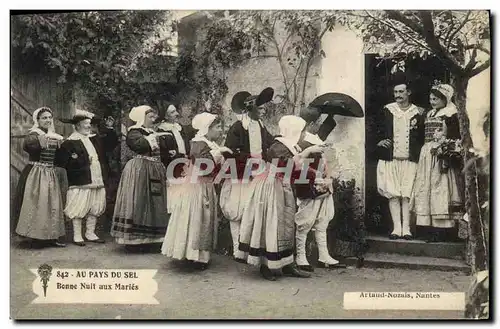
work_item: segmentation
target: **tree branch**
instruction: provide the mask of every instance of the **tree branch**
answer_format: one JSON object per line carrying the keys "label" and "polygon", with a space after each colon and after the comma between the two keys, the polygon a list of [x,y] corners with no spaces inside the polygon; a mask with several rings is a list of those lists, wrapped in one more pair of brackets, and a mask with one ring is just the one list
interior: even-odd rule
{"label": "tree branch", "polygon": [[419,33],[424,39],[428,46],[432,49],[434,54],[440,58],[446,64],[447,64],[451,71],[457,73],[463,73],[463,69],[460,65],[443,47],[439,41],[434,33],[434,23],[432,20],[432,14],[428,11],[424,11],[420,12],[420,16],[422,20],[422,27],[418,26],[413,22],[409,20],[400,13],[395,11],[391,11],[393,18],[399,21],[404,24],[410,24],[410,27],[417,27],[414,31]]}
{"label": "tree branch", "polygon": [[476,68],[470,71],[470,73],[468,76],[471,78],[485,70],[490,67],[491,63],[491,61],[489,58],[488,60]]}
{"label": "tree branch", "polygon": [[477,62],[476,60],[477,56],[477,49],[474,48],[470,59],[465,68],[465,72],[469,72],[473,68],[476,66]]}
{"label": "tree branch", "polygon": [[449,29],[447,34],[444,39],[444,42],[446,42],[446,50],[449,51],[449,48],[451,44],[450,37],[451,33],[453,32],[453,28],[455,27],[454,17],[455,16],[451,15],[451,25]]}
{"label": "tree branch", "polygon": [[415,45],[422,47],[432,52],[433,50],[427,45],[421,42],[409,34],[405,32],[402,31],[396,27],[391,24],[388,23],[371,15],[367,12],[368,17],[379,22],[380,23],[387,26],[393,30],[395,32],[404,40],[411,39],[414,43],[415,41]]}
{"label": "tree branch", "polygon": [[281,69],[282,75],[283,80],[285,88],[285,93],[288,101],[290,101],[289,94],[289,87],[287,82],[288,82],[286,73],[286,69],[283,64],[282,59],[282,53],[280,52],[280,48],[276,40],[274,37],[270,38],[271,41],[274,45],[276,49],[277,53],[278,61]]}
{"label": "tree branch", "polygon": [[422,27],[411,20],[407,18],[398,11],[391,10],[387,10],[386,13],[387,13],[389,18],[398,21],[417,33],[423,36],[424,34]]}
{"label": "tree branch", "polygon": [[255,55],[257,56],[252,56],[246,60],[256,59],[263,58],[278,58],[278,56],[276,55]]}
{"label": "tree branch", "polygon": [[305,93],[308,76],[311,65],[312,60],[312,56],[309,56],[306,63],[305,71],[302,88],[301,97],[301,106],[304,102],[305,98]]}
{"label": "tree branch", "polygon": [[490,51],[486,48],[480,45],[468,45],[463,49],[467,50],[472,49],[476,49],[482,51],[487,54],[490,55],[491,55]]}
{"label": "tree branch", "polygon": [[446,47],[446,51],[448,51],[453,39],[456,35],[465,25],[467,23],[471,13],[471,11],[468,11],[465,18],[461,23],[457,29],[451,34],[448,40]]}
{"label": "tree branch", "polygon": [[287,37],[284,42],[281,48],[280,52],[283,53],[285,46],[294,33],[294,31],[292,30]]}
{"label": "tree branch", "polygon": [[274,34],[275,28],[275,26],[278,20],[278,19],[277,15],[274,19],[274,21],[272,25],[272,31]]}

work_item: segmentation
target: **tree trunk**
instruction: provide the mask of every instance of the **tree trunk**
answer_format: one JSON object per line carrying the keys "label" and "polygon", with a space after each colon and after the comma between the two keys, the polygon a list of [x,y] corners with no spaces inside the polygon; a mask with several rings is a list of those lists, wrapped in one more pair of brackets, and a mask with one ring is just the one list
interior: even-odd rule
{"label": "tree trunk", "polygon": [[[478,187],[477,172],[476,168],[477,164],[475,162],[465,170],[465,209],[468,215],[470,231],[469,234],[469,241],[472,253],[472,266],[475,273],[488,268],[487,259],[487,250],[485,240],[485,233],[480,211],[478,191]],[[473,147],[470,131],[470,125],[466,109],[466,94],[469,78],[461,76],[455,76],[454,82],[456,93],[456,103],[458,111],[458,116],[462,143],[464,150],[464,163],[469,163],[473,157],[469,149]]]}

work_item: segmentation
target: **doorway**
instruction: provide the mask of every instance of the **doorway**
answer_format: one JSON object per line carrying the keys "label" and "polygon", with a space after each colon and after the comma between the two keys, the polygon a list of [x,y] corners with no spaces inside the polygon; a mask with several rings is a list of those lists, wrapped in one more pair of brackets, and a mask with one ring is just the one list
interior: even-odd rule
{"label": "doorway", "polygon": [[427,111],[430,107],[429,100],[429,91],[435,80],[445,83],[449,83],[450,75],[440,60],[436,57],[422,57],[415,55],[402,55],[395,58],[380,58],[375,54],[365,54],[365,169],[365,225],[368,232],[372,234],[385,235],[389,233],[392,228],[392,223],[386,199],[380,196],[377,191],[376,170],[378,161],[374,151],[377,143],[381,140],[383,125],[383,107],[387,104],[393,102],[391,83],[392,70],[399,63],[413,83],[411,100],[414,104],[423,108]]}

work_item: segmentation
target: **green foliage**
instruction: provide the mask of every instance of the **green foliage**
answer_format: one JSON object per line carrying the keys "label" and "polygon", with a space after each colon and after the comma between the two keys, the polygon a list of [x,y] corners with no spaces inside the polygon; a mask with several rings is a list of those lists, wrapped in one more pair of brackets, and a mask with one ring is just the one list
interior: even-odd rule
{"label": "green foliage", "polygon": [[335,208],[335,217],[330,223],[328,230],[331,238],[335,243],[334,248],[334,254],[339,256],[348,257],[354,256],[359,257],[367,250],[366,233],[361,209],[363,204],[360,198],[361,193],[360,188],[356,186],[356,181],[353,179],[346,181],[336,178],[333,182],[333,192]]}
{"label": "green foliage", "polygon": [[[122,107],[127,100],[133,100],[143,92],[136,84],[140,82],[153,80],[158,71],[166,66],[175,64],[168,61],[167,53],[170,49],[167,37],[161,35],[161,29],[168,25],[169,12],[161,11],[103,11],[99,12],[79,12],[12,16],[12,42],[13,60],[18,69],[40,69],[40,66],[45,66],[59,73],[58,82],[80,87],[92,104],[105,104],[116,109]],[[31,67],[27,67],[22,63],[32,63]]]}
{"label": "green foliage", "polygon": [[[411,54],[416,53],[422,56],[433,54],[440,58],[454,74],[469,78],[479,73],[490,66],[488,43],[490,32],[489,12],[485,11],[436,10],[432,11],[419,11],[405,10],[401,11],[389,10],[379,11],[359,11],[345,12],[344,19],[344,24],[360,34],[368,47],[384,56],[390,57],[401,54]],[[485,54],[486,59],[480,59],[479,53]]]}
{"label": "green foliage", "polygon": [[227,11],[222,15],[215,15],[211,13],[206,13],[209,19],[204,27],[206,34],[200,45],[201,53],[197,56],[196,63],[198,68],[192,80],[206,92],[202,96],[205,101],[222,100],[227,89],[224,70],[242,65],[248,60],[266,58],[275,58],[282,74],[284,94],[280,96],[289,113],[303,103],[307,79],[313,60],[319,56],[327,56],[321,48],[321,39],[326,32],[332,30],[335,22],[335,14],[326,15],[320,11]]}

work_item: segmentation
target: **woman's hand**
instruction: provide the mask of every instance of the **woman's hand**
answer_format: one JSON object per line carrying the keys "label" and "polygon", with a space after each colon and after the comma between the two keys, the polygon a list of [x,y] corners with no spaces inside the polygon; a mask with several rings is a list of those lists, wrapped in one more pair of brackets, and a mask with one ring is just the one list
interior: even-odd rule
{"label": "woman's hand", "polygon": [[311,153],[323,153],[325,149],[325,146],[323,145],[314,145],[307,148],[306,147],[306,151],[310,154]]}
{"label": "woman's hand", "polygon": [[219,147],[221,148],[219,149],[221,153],[228,153],[233,154],[233,151],[227,147],[225,146],[221,146],[223,147]]}

